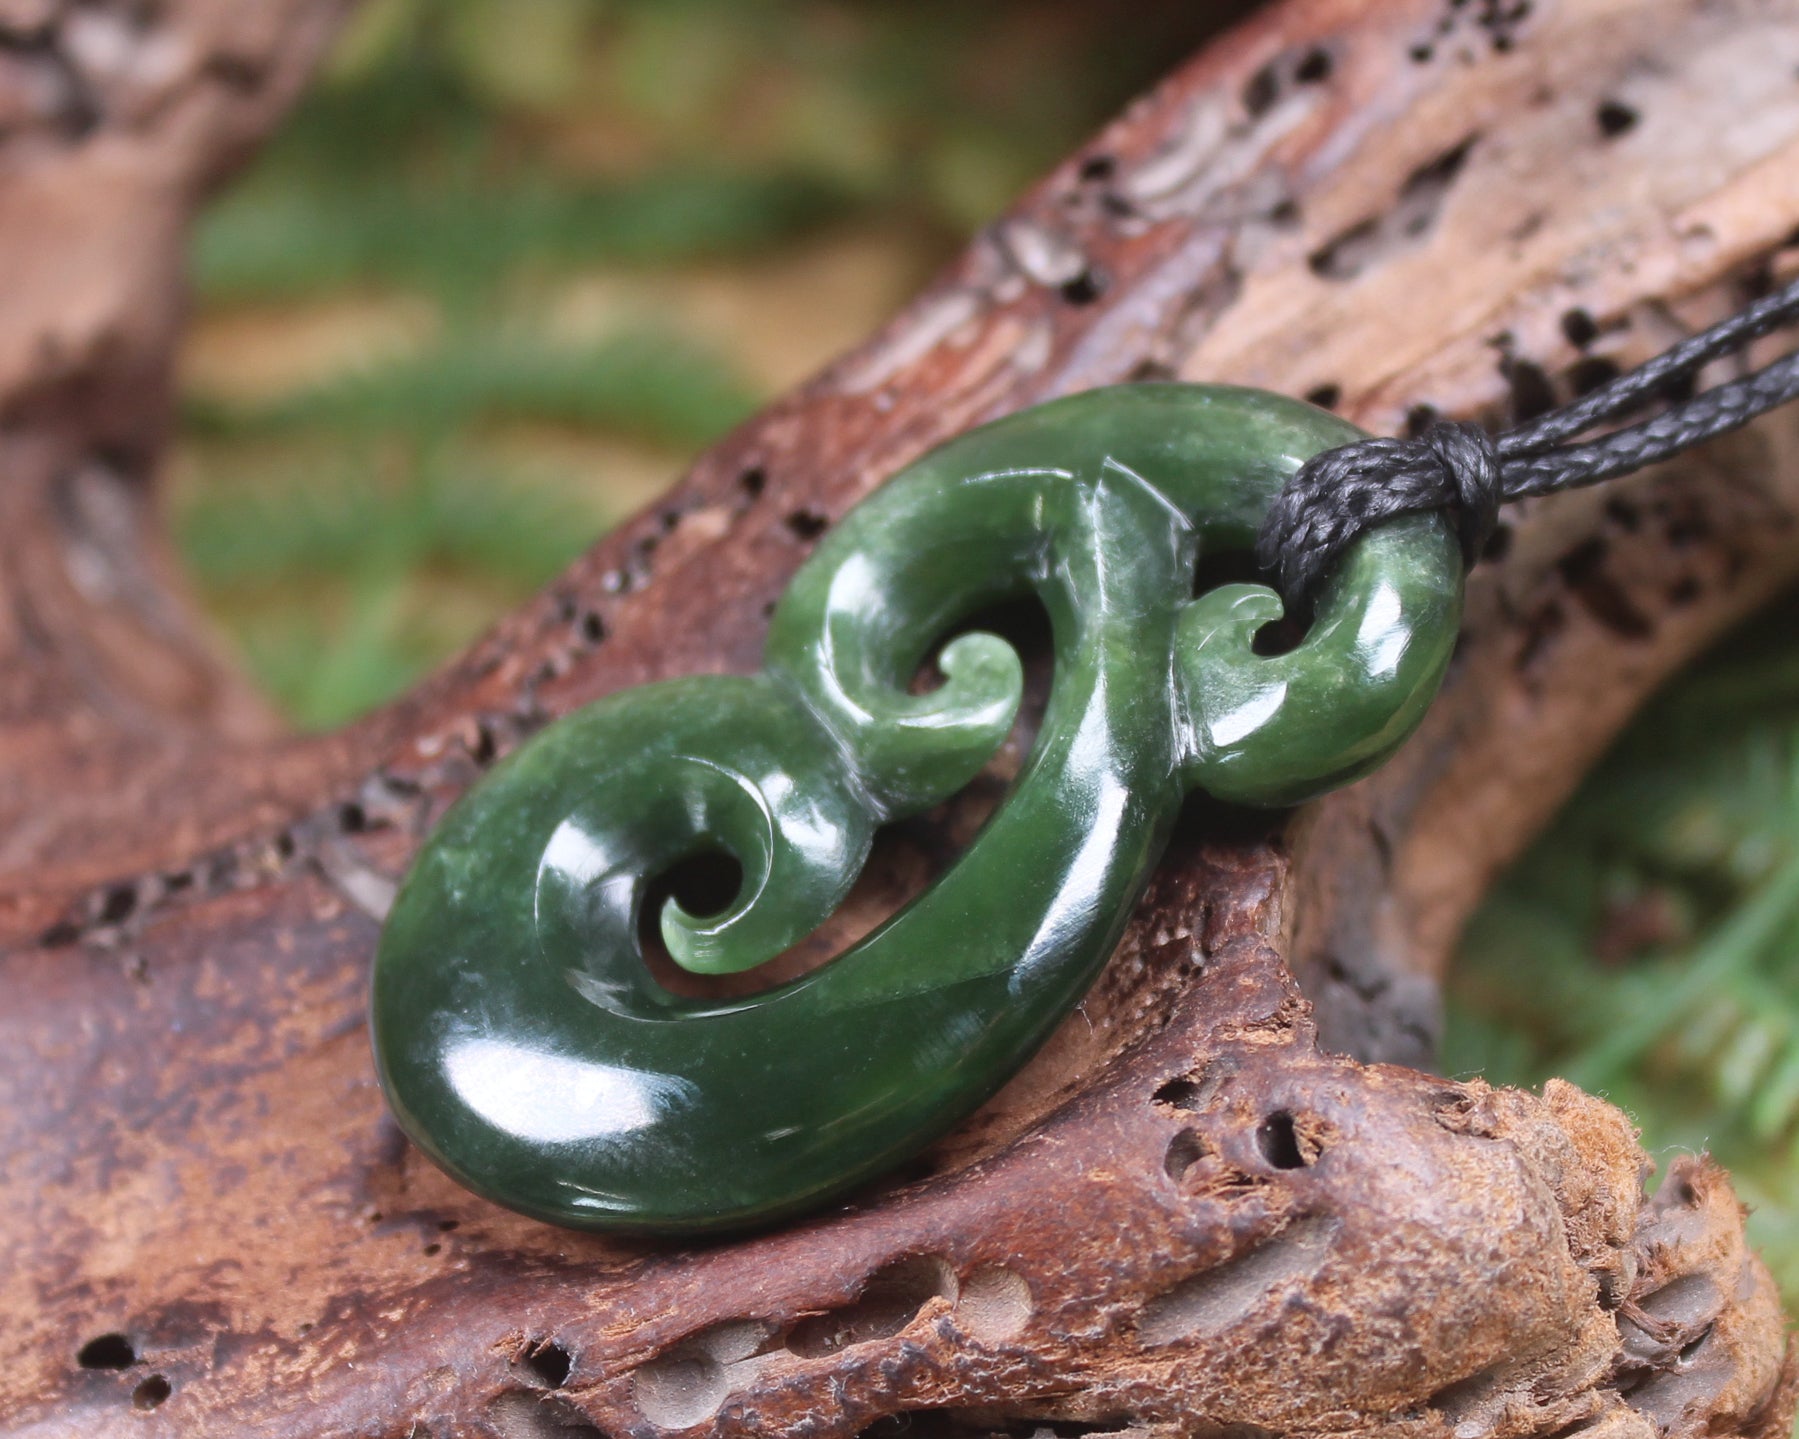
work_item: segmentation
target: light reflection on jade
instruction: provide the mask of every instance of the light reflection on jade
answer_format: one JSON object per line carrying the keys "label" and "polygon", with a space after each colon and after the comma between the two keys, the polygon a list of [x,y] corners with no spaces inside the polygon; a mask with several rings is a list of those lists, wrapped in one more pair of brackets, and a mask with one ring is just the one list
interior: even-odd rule
{"label": "light reflection on jade", "polygon": [[[1326,585],[1305,638],[1285,654],[1257,654],[1255,636],[1283,610],[1271,589],[1235,583],[1204,590],[1206,555],[1245,551],[1282,482],[1313,453],[1362,437],[1346,422],[1284,397],[1227,387],[1136,384],[1046,403],[962,435],[909,466],[848,515],[795,576],[774,616],[761,673],[674,680],[619,693],[558,721],[498,766],[454,806],[423,848],[386,924],[373,973],[372,1031],[382,1082],[404,1130],[456,1179],[505,1205],[563,1226],[676,1233],[745,1227],[810,1208],[906,1158],[973,1110],[1021,1066],[1083,995],[1119,938],[1189,789],[1252,805],[1287,806],[1367,773],[1412,731],[1439,684],[1459,622],[1462,561],[1449,527],[1434,514],[1400,519],[1360,538]],[[794,945],[834,912],[865,863],[876,827],[949,798],[989,761],[1009,732],[1022,695],[1022,663],[1004,639],[955,627],[994,603],[1035,594],[1049,615],[1054,641],[1054,683],[1035,748],[1014,789],[963,854],[918,898],[823,968],[745,999],[681,998],[651,978],[638,943],[639,912],[650,882],[696,852],[729,852],[745,875],[735,900],[708,917],[665,903],[660,930],[675,961],[696,974],[743,971]],[[934,655],[945,678],[931,693],[909,693],[910,679]]]}

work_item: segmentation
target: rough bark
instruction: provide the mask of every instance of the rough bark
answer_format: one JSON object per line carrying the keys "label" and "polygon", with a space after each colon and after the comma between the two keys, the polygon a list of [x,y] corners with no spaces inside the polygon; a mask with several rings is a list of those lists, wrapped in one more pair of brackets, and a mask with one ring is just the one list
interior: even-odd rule
{"label": "rough bark", "polygon": [[[1791,416],[1630,484],[1512,515],[1505,552],[1474,578],[1466,637],[1445,697],[1398,762],[1280,827],[1196,807],[1097,991],[1025,1074],[914,1169],[803,1225],[700,1249],[581,1238],[510,1216],[459,1191],[408,1148],[381,1110],[361,1021],[366,965],[386,897],[432,817],[521,735],[591,697],[665,674],[753,668],[767,608],[822,527],[919,450],[977,419],[1090,384],[1170,373],[1309,393],[1375,428],[1402,428],[1416,406],[1495,419],[1651,350],[1784,267],[1799,206],[1799,14],[1788,4],[1659,0],[1298,0],[1262,11],[1199,56],[1048,179],[879,336],[718,446],[662,504],[616,533],[419,693],[335,737],[270,740],[238,687],[188,632],[141,529],[165,405],[181,225],[195,197],[279,110],[335,7],[176,1],[122,28],[110,71],[87,75],[79,28],[112,11],[11,0],[0,6],[0,117],[26,112],[49,75],[85,98],[0,140],[0,249],[17,286],[0,312],[0,993],[0,1154],[0,1426],[19,1435],[295,1436],[1024,1433],[1544,1436],[1784,1435],[1795,1384],[1776,1300],[1721,1173],[1686,1160],[1650,1201],[1627,1121],[1563,1084],[1532,1097],[1371,1061],[1428,1058],[1439,971],[1467,908],[1658,678],[1799,569]],[[898,902],[979,810],[980,794],[886,843],[845,927]]]}

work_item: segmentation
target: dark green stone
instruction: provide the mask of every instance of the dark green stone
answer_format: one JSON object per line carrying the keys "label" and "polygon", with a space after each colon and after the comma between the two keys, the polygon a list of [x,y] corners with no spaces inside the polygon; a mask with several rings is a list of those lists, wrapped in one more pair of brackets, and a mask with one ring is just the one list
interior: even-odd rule
{"label": "dark green stone", "polygon": [[[424,848],[389,918],[374,968],[373,1037],[384,1086],[406,1132],[452,1175],[503,1204],[566,1226],[680,1232],[744,1226],[800,1211],[897,1163],[966,1115],[1012,1075],[1080,998],[1115,945],[1189,788],[1245,804],[1288,805],[1366,773],[1412,730],[1438,686],[1459,622],[1462,561],[1440,517],[1409,517],[1362,538],[1341,564],[1302,643],[1281,656],[1257,655],[1253,637],[1282,607],[1270,589],[1233,583],[1192,598],[1206,555],[1248,549],[1270,499],[1307,456],[1361,436],[1328,414],[1274,395],[1232,388],[1146,384],[1095,391],[1026,411],[959,437],[907,468],[848,516],[795,577],[775,616],[761,674],[677,680],[621,693],[555,723],[456,804]],[[1022,689],[1019,659],[999,637],[967,633],[941,650],[946,683],[923,697],[906,693],[907,681],[956,623],[995,601],[1035,593],[1051,615],[1056,655],[1054,688],[1036,748],[1014,791],[962,856],[926,893],[830,964],[782,987],[730,1002],[680,998],[650,978],[636,939],[646,885],[685,857],[724,848],[742,863],[743,890],[722,914],[697,919],[670,902],[660,924],[676,961],[699,973],[745,970],[800,940],[830,915],[863,867],[876,826],[945,800],[986,764],[1009,730]]]}

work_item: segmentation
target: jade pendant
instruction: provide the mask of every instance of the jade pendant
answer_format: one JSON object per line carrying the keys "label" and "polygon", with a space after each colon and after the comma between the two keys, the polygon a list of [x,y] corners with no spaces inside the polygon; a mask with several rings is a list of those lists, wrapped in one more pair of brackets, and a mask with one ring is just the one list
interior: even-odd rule
{"label": "jade pendant", "polygon": [[[1134,385],[1092,391],[1013,415],[955,438],[895,476],[845,518],[795,576],[776,612],[759,674],[675,680],[619,693],[558,721],[498,766],[453,807],[423,848],[386,924],[373,970],[372,1033],[381,1078],[400,1124],[460,1182],[516,1210],[574,1228],[685,1233],[749,1226],[802,1211],[896,1164],[970,1113],[1024,1063],[1082,996],[1116,944],[1189,789],[1249,805],[1288,805],[1363,775],[1410,733],[1438,687],[1458,627],[1463,562],[1449,527],[1435,514],[1400,519],[1362,537],[1326,583],[1304,640],[1282,655],[1257,654],[1256,633],[1283,613],[1275,592],[1253,584],[1204,589],[1207,556],[1248,549],[1270,500],[1308,456],[1363,436],[1326,412],[1260,391],[1210,386]],[[1020,658],[997,636],[955,628],[993,602],[1035,594],[1050,615],[1054,684],[1034,751],[1011,793],[958,860],[912,903],[828,964],[779,987],[728,1001],[681,998],[651,978],[637,940],[648,886],[684,858],[724,850],[742,866],[741,890],[720,913],[698,917],[670,899],[658,919],[673,959],[700,974],[747,970],[801,940],[831,914],[859,875],[878,826],[946,800],[986,765],[1008,733],[1022,694]],[[908,681],[934,655],[946,679],[930,694],[909,694]]]}

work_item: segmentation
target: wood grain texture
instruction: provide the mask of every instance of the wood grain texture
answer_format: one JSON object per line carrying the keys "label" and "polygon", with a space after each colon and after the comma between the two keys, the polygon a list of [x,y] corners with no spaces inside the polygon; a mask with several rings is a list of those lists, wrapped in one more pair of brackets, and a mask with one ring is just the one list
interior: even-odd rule
{"label": "wood grain texture", "polygon": [[[1370,426],[1400,430],[1416,407],[1497,420],[1652,351],[1789,265],[1799,210],[1799,10],[1767,0],[1293,0],[1250,16],[1051,175],[883,332],[720,444],[662,504],[620,529],[417,694],[323,741],[270,740],[147,565],[141,599],[126,588],[165,410],[181,227],[197,195],[279,113],[334,7],[170,2],[132,33],[194,59],[165,100],[121,100],[0,141],[0,254],[59,273],[62,290],[0,306],[0,1048],[0,1432],[29,1436],[908,1435],[973,1432],[1191,1435],[1624,1436],[1786,1434],[1795,1383],[1776,1299],[1722,1174],[1685,1160],[1652,1200],[1624,1117],[1563,1084],[1531,1097],[1377,1061],[1429,1059],[1440,970],[1465,912],[1651,686],[1799,568],[1794,419],[1785,417],[1626,485],[1509,514],[1503,554],[1475,575],[1464,646],[1442,703],[1395,765],[1281,826],[1196,807],[1098,989],[1029,1069],[914,1170],[800,1226],[701,1248],[619,1243],[553,1231],[464,1195],[407,1147],[381,1109],[362,1028],[366,967],[386,897],[434,816],[519,737],[586,700],[654,677],[754,668],[768,608],[821,529],[923,448],[980,419],[1095,383],[1176,374],[1311,394]],[[913,892],[980,813],[982,795],[892,836],[830,943]],[[76,15],[46,0],[4,0],[0,48],[74,65]],[[70,519],[95,465],[131,523]],[[0,64],[0,116],[27,93]]]}

